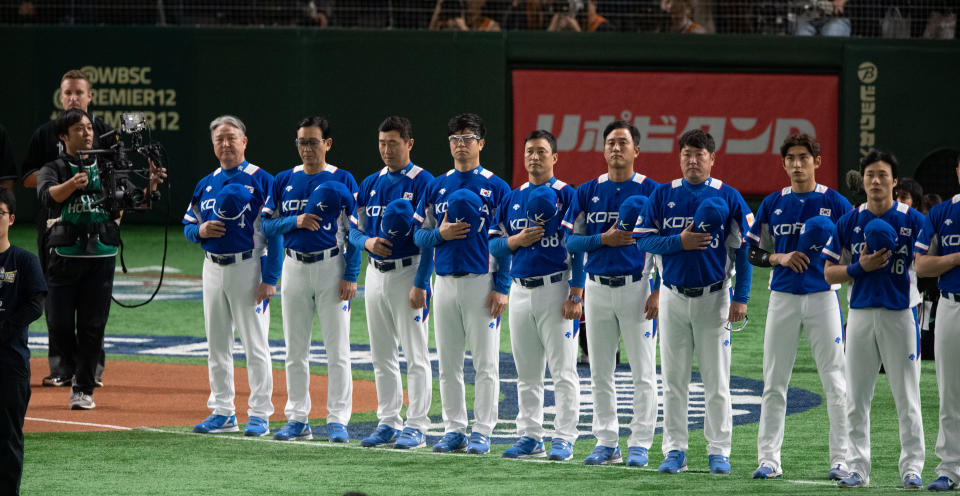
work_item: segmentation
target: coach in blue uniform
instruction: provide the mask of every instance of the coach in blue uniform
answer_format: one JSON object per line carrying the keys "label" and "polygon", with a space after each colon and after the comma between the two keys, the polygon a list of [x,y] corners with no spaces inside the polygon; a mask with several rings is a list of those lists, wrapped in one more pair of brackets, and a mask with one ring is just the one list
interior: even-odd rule
{"label": "coach in blue uniform", "polygon": [[[941,461],[937,467],[938,478],[927,487],[931,490],[945,491],[956,488],[960,479],[960,360],[955,359],[960,353],[960,268],[960,211],[960,195],[955,195],[952,199],[934,206],[925,220],[924,226],[915,244],[917,273],[921,277],[939,277],[939,288],[942,294],[937,307],[937,329],[934,346],[937,351],[936,370],[939,392],[939,431],[935,451]],[[960,179],[960,162],[957,166],[958,179]]]}
{"label": "coach in blue uniform", "polygon": [[921,213],[893,199],[893,189],[897,183],[898,163],[892,154],[874,149],[861,161],[860,168],[867,197],[866,203],[844,215],[837,224],[837,230],[823,250],[826,259],[824,272],[827,283],[835,284],[852,281],[846,339],[847,424],[850,429],[846,461],[851,475],[837,482],[839,487],[860,487],[868,485],[871,468],[870,451],[870,408],[879,368],[883,363],[897,409],[901,444],[900,475],[906,489],[922,488],[920,476],[924,462],[924,443],[919,388],[920,371],[919,354],[919,334],[914,307],[917,302],[911,302],[911,274],[913,270],[913,247],[925,220]]}
{"label": "coach in blue uniform", "polygon": [[[715,159],[715,142],[711,135],[698,129],[685,132],[678,140],[683,177],[658,187],[650,199],[649,207],[636,231],[640,236],[639,247],[645,251],[662,255],[663,283],[669,290],[661,292],[660,311],[660,346],[664,393],[664,424],[662,448],[665,458],[659,469],[664,474],[686,471],[686,451],[688,447],[688,391],[693,353],[696,352],[705,394],[704,434],[707,441],[708,462],[711,473],[726,474],[730,472],[729,456],[732,438],[732,407],[729,386],[731,343],[729,323],[745,320],[752,274],[743,237],[753,223],[753,216],[739,192],[710,175]],[[695,232],[692,220],[699,205],[709,198],[717,198],[727,206],[728,216],[723,225],[706,229],[715,233]],[[730,279],[735,273],[737,282],[730,300]]]}
{"label": "coach in blue uniform", "polygon": [[823,278],[822,241],[816,249],[800,245],[801,232],[809,219],[819,217],[829,220],[830,229],[853,206],[838,192],[816,182],[815,172],[821,163],[820,145],[808,134],[789,135],[780,148],[783,165],[792,185],[769,195],[762,202],[755,222],[747,236],[750,247],[750,262],[757,266],[773,267],[764,338],[763,389],[758,444],[759,466],[753,474],[753,478],[776,478],[782,476],[780,452],[783,440],[787,390],[796,356],[801,331],[805,332],[817,365],[826,398],[830,429],[830,481],[847,477],[845,459],[847,433],[842,320],[836,285],[832,287]]}
{"label": "coach in blue uniform", "polygon": [[42,315],[44,297],[47,290],[37,257],[28,251],[12,245],[9,240],[9,229],[15,221],[16,200],[12,192],[0,186],[0,311],[0,388],[0,481],[0,494],[16,496],[19,492],[23,463],[24,438],[22,429],[31,392],[30,385],[30,354],[27,342],[29,324]]}
{"label": "coach in blue uniform", "polygon": [[[309,355],[314,314],[319,316],[324,345],[328,355],[327,422],[329,439],[333,442],[347,442],[349,438],[346,429],[352,410],[352,384],[349,335],[350,325],[350,300],[355,296],[361,253],[347,242],[349,234],[349,218],[355,208],[357,185],[351,173],[325,162],[333,141],[328,121],[324,117],[312,116],[302,120],[298,125],[295,143],[303,163],[278,175],[263,209],[263,231],[268,236],[283,235],[283,259],[281,300],[286,354],[286,375],[288,395],[285,411],[288,423],[273,437],[278,440],[309,439],[313,437],[308,421],[312,406],[309,391]],[[328,181],[344,185],[329,191],[316,191]]]}
{"label": "coach in blue uniform", "polygon": [[554,385],[554,430],[549,458],[556,460],[569,460],[578,435],[579,411],[579,377],[576,364],[578,319],[581,312],[582,287],[570,287],[569,279],[583,281],[582,254],[569,255],[565,247],[565,232],[559,228],[563,216],[573,201],[575,189],[554,176],[554,166],[558,160],[556,138],[546,130],[535,130],[524,141],[524,166],[528,173],[528,181],[507,195],[499,212],[498,228],[509,237],[492,239],[491,248],[495,255],[512,257],[510,274],[514,281],[509,296],[511,311],[509,315],[511,344],[518,375],[518,398],[517,433],[521,438],[502,455],[508,458],[544,457],[543,401],[545,366],[549,366]]}
{"label": "coach in blue uniform", "polygon": [[247,141],[245,125],[236,116],[222,115],[209,124],[214,150],[221,166],[198,182],[183,220],[185,237],[192,242],[200,243],[205,253],[203,268],[203,300],[205,327],[209,350],[208,366],[211,392],[207,405],[214,412],[194,428],[195,433],[238,432],[234,406],[233,358],[234,328],[240,336],[246,356],[250,393],[246,435],[261,436],[269,433],[268,420],[273,411],[271,362],[268,344],[269,310],[268,303],[279,277],[281,249],[279,236],[265,237],[260,228],[260,210],[273,186],[273,176],[244,158]]}
{"label": "coach in blue uniform", "polygon": [[[424,446],[424,436],[431,424],[428,415],[432,398],[432,373],[428,351],[428,293],[432,268],[432,257],[421,257],[421,249],[414,244],[411,229],[393,229],[385,211],[396,201],[405,202],[393,206],[403,210],[404,226],[413,222],[413,210],[422,198],[433,176],[409,160],[413,144],[411,122],[405,117],[389,116],[380,124],[378,138],[379,151],[385,166],[362,181],[358,197],[356,214],[351,220],[350,242],[369,251],[369,262],[365,282],[365,306],[378,400],[377,414],[379,422],[377,429],[361,443],[369,447],[393,443],[398,449],[411,449]],[[398,343],[402,348],[406,363],[409,400],[406,424],[400,414],[403,401],[403,390],[399,366]]]}
{"label": "coach in blue uniform", "polygon": [[[597,438],[595,449],[584,461],[589,465],[618,463],[622,460],[619,445],[619,424],[615,382],[616,358],[622,337],[631,366],[634,395],[631,435],[628,441],[628,465],[645,466],[648,462],[648,451],[653,439],[657,416],[656,339],[652,321],[656,316],[659,288],[652,291],[648,276],[654,262],[637,246],[631,230],[618,229],[619,207],[630,197],[636,195],[649,196],[659,184],[634,170],[634,163],[639,151],[640,132],[627,121],[615,121],[604,128],[604,156],[609,172],[579,186],[563,222],[568,234],[567,248],[574,254],[586,253],[585,270],[588,277],[585,290],[585,316],[588,322],[587,340],[593,392],[593,433]],[[573,279],[572,287],[584,287],[585,277]],[[632,224],[635,219],[624,220]]]}
{"label": "coach in blue uniform", "polygon": [[[433,448],[438,452],[461,451],[466,448],[470,453],[483,454],[489,452],[489,438],[498,420],[499,388],[499,344],[500,316],[506,306],[510,284],[508,258],[494,260],[490,255],[487,236],[471,236],[469,224],[447,216],[448,197],[457,190],[466,189],[480,197],[482,212],[480,224],[473,229],[487,230],[490,236],[501,236],[493,221],[510,186],[480,165],[480,153],[485,144],[485,125],[479,115],[467,113],[454,116],[448,123],[448,137],[454,168],[430,182],[416,213],[415,243],[424,250],[435,250],[436,290],[434,325],[439,357],[440,386],[445,435]],[[469,341],[476,376],[474,410],[475,421],[468,444],[465,434],[468,422],[463,377],[464,354]]]}

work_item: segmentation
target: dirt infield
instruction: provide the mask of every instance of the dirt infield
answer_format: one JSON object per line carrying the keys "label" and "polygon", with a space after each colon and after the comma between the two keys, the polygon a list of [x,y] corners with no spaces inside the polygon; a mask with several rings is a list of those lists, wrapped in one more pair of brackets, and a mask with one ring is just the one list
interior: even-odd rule
{"label": "dirt infield", "polygon": [[[65,432],[111,430],[108,426],[126,427],[194,425],[211,413],[205,406],[209,393],[208,373],[206,366],[146,362],[108,361],[104,377],[105,387],[96,389],[94,396],[96,408],[89,411],[71,411],[68,406],[70,389],[65,387],[41,387],[41,378],[47,375],[48,367],[45,357],[31,359],[32,376],[31,381],[32,394],[24,427],[25,432]],[[376,410],[376,392],[374,382],[355,380],[353,394],[353,413]],[[310,418],[324,418],[327,414],[325,403],[327,384],[327,376],[311,375],[310,389],[313,402]],[[234,370],[237,395],[236,402],[239,423],[246,423],[246,408],[249,389],[245,367]],[[272,420],[283,420],[283,409],[286,399],[284,371],[274,369],[273,374],[273,402],[275,410]]]}

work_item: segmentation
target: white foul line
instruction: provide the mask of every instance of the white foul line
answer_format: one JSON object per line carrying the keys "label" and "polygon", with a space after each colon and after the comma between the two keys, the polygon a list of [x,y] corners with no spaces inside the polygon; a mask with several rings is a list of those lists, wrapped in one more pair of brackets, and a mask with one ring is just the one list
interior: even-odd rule
{"label": "white foul line", "polygon": [[32,417],[25,417],[25,420],[43,422],[62,424],[77,425],[83,426],[103,428],[126,431],[127,430],[131,430],[134,428],[105,424],[100,424],[83,422],[49,419],[36,418]]}

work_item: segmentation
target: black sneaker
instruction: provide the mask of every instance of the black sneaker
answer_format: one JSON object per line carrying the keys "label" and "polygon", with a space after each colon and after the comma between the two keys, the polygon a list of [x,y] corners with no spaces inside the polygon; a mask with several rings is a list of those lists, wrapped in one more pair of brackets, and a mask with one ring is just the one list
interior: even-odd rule
{"label": "black sneaker", "polygon": [[41,384],[45,387],[67,387],[72,386],[72,382],[73,382],[71,377],[59,376],[50,375],[43,378]]}

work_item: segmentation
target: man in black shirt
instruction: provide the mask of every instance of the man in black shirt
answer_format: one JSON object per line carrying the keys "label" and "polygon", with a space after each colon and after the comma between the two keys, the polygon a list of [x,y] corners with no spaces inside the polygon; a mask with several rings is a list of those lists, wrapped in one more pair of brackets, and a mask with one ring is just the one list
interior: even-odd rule
{"label": "man in black shirt", "polygon": [[37,257],[25,250],[10,244],[8,230],[15,220],[15,197],[9,190],[0,186],[0,468],[0,494],[18,495],[23,465],[24,441],[22,429],[30,395],[30,372],[28,340],[28,325],[40,317],[47,290]]}
{"label": "man in black shirt", "polygon": [[[44,165],[57,159],[65,151],[54,126],[54,121],[49,121],[40,126],[33,134],[22,169],[24,187],[37,188],[37,173]],[[59,98],[64,111],[75,108],[87,112],[88,106],[92,99],[92,86],[88,78],[82,71],[74,69],[66,72],[61,78]],[[71,386],[76,365],[71,356],[67,355],[56,345],[55,340],[51,338],[49,343],[48,360],[51,374],[42,379],[42,386]],[[38,233],[38,253],[42,271],[46,271],[49,252],[45,242],[46,221],[47,216],[42,203],[36,216]],[[101,148],[98,138],[113,129],[103,121],[91,116],[94,136],[93,148]],[[105,355],[101,349],[96,374],[96,384],[100,387]],[[0,182],[4,174],[0,168]]]}

